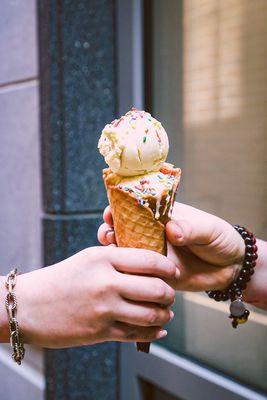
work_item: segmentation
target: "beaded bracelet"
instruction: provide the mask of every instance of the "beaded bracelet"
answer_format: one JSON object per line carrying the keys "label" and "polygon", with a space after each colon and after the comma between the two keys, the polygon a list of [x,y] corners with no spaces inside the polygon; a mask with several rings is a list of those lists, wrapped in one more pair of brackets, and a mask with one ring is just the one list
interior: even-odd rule
{"label": "beaded bracelet", "polygon": [[248,320],[249,312],[246,308],[243,302],[242,297],[242,291],[246,288],[247,284],[250,280],[250,276],[254,274],[254,269],[256,265],[256,261],[258,257],[257,252],[256,239],[254,235],[245,228],[238,225],[234,225],[234,227],[239,234],[241,235],[245,242],[245,255],[242,267],[235,280],[231,284],[228,288],[223,291],[216,290],[212,290],[206,291],[210,298],[214,299],[216,301],[224,301],[231,300],[230,307],[230,316],[228,317],[232,319],[232,324],[233,328],[237,328],[238,324],[244,323]]}

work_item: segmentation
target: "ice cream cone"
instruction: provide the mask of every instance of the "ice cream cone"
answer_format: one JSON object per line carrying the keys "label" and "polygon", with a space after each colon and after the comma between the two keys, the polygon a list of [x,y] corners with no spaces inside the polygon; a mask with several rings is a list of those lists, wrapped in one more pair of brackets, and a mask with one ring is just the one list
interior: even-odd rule
{"label": "ice cream cone", "polygon": [[[108,169],[104,169],[103,174],[104,181],[107,191],[114,222],[114,229],[118,246],[123,247],[141,248],[155,251],[164,255],[167,255],[167,250],[165,234],[165,225],[168,221],[170,217],[175,196],[180,180],[181,170],[173,168],[171,164],[164,163],[159,172],[166,174],[166,177],[172,177],[171,182],[171,188],[165,188],[160,194],[159,198],[149,192],[140,199],[132,189],[120,185],[122,178]],[[148,353],[149,349],[150,343],[137,343],[137,350]],[[141,181],[145,181],[146,176],[142,176]],[[140,181],[140,176],[136,179]]]}

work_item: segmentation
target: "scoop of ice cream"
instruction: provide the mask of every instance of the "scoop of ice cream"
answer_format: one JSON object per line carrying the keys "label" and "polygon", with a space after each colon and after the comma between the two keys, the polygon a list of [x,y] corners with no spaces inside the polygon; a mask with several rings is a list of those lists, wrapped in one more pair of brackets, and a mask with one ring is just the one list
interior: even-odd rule
{"label": "scoop of ice cream", "polygon": [[147,112],[138,110],[134,108],[123,116],[106,125],[103,130],[99,142],[98,147],[100,152],[104,157],[111,170],[117,174],[123,176],[132,176],[144,174],[153,171],[158,171],[167,158],[169,148],[168,137],[166,132],[159,121],[154,118]]}

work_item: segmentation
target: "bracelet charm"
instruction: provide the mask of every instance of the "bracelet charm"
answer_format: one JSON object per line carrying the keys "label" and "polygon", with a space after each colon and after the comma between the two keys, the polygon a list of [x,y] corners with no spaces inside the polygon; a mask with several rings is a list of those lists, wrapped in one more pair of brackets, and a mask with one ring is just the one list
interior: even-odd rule
{"label": "bracelet charm", "polygon": [[235,329],[239,324],[245,323],[248,319],[249,313],[250,315],[249,310],[247,310],[242,300],[242,298],[239,298],[231,302],[230,307],[230,314],[229,318],[233,319],[232,320],[232,325]]}
{"label": "bracelet charm", "polygon": [[237,328],[238,325],[247,322],[250,312],[245,306],[242,299],[242,291],[246,288],[247,284],[250,280],[250,278],[254,273],[254,269],[256,265],[256,261],[258,257],[257,252],[256,239],[254,235],[245,228],[238,225],[234,225],[235,230],[241,235],[244,240],[245,244],[245,255],[241,270],[235,280],[227,289],[223,291],[215,290],[210,290],[206,292],[210,298],[212,298],[216,301],[226,301],[230,299],[230,313],[229,318],[232,319],[232,324],[233,328]]}

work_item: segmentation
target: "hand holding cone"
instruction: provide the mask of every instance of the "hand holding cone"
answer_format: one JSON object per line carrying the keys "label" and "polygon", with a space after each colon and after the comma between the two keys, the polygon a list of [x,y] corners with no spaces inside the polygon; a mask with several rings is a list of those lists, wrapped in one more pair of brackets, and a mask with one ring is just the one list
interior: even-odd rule
{"label": "hand holding cone", "polygon": [[[103,170],[103,178],[107,191],[113,217],[116,240],[119,247],[126,247],[141,248],[155,251],[164,255],[167,255],[167,250],[165,234],[165,225],[169,220],[176,191],[178,187],[181,173],[181,169],[174,169],[172,165],[165,163],[161,171],[164,171],[164,175],[171,176],[172,188],[161,193],[161,200],[157,208],[158,198],[150,194],[145,193],[141,202],[136,192],[129,190],[125,191],[125,187],[121,185],[121,177],[115,174],[109,169]],[[150,343],[137,343],[137,350],[148,353],[149,349]],[[136,182],[136,186],[140,186],[140,176]],[[159,215],[157,219],[154,217],[157,210]],[[143,175],[141,179],[145,180]]]}

